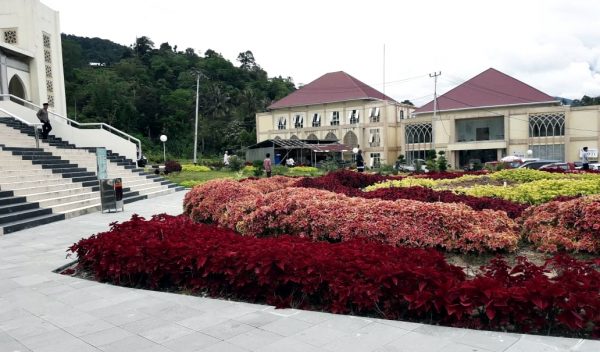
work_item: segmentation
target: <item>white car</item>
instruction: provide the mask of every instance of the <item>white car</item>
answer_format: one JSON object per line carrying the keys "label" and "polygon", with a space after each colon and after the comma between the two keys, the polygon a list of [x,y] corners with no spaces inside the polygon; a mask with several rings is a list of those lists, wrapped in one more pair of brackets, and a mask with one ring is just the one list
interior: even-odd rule
{"label": "white car", "polygon": [[419,163],[423,172],[429,172],[429,171],[426,166],[426,161],[422,159],[416,159],[410,164],[402,164],[396,163],[395,167],[398,171],[403,172],[415,172],[417,162]]}
{"label": "white car", "polygon": [[590,170],[595,170],[600,171],[600,163],[590,163],[589,166]]}

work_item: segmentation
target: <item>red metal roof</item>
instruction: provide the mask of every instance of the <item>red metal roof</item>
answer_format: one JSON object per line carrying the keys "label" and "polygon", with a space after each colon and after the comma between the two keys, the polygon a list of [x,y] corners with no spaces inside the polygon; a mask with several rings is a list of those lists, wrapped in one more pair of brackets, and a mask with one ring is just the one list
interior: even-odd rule
{"label": "red metal roof", "polygon": [[328,73],[322,76],[285,97],[271,104],[267,109],[276,109],[297,106],[303,106],[354,100],[367,99],[396,101],[348,74],[342,71]]}
{"label": "red metal roof", "polygon": [[[437,98],[437,111],[470,109],[471,108],[526,104],[556,102],[556,99],[520,81],[497,70],[490,68]],[[433,100],[425,105],[415,110],[414,114],[433,112]]]}

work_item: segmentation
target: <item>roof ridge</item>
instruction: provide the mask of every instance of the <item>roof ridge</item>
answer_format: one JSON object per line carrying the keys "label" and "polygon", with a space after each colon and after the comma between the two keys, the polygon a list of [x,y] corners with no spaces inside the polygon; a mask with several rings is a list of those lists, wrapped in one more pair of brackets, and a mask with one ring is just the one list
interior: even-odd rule
{"label": "roof ridge", "polygon": [[[474,107],[511,105],[518,104],[541,103],[549,103],[556,100],[548,94],[522,81],[492,67],[491,67],[465,81],[459,78],[457,79],[463,82],[453,88],[441,95],[437,97],[438,102],[449,100],[455,102],[450,104],[447,103],[439,105],[440,111],[450,109],[454,110],[459,109],[459,105]],[[432,108],[433,100],[415,110],[415,113],[430,112]]]}

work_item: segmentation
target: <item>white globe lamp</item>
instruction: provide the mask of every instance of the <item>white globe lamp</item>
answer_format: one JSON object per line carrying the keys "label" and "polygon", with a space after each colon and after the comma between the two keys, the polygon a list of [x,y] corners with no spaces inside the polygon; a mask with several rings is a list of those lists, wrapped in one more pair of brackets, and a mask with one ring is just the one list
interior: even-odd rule
{"label": "white globe lamp", "polygon": [[527,154],[529,158],[530,157],[533,155],[533,151],[531,150],[527,150]]}

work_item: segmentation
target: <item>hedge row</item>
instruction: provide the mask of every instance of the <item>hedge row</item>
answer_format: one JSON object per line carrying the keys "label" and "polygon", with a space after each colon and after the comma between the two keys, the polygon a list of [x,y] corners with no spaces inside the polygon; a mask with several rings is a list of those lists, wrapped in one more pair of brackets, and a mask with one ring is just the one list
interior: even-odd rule
{"label": "hedge row", "polygon": [[466,278],[461,269],[447,263],[437,251],[386,246],[356,240],[333,244],[286,236],[262,239],[240,236],[231,231],[209,225],[192,223],[186,216],[157,215],[148,221],[136,216],[126,223],[112,225],[111,230],[79,241],[69,249],[79,257],[79,269],[91,271],[98,280],[124,285],[154,289],[174,289],[207,293],[213,296],[234,298],[286,307],[297,307],[340,313],[350,313],[394,319],[422,320],[456,326],[517,332],[558,333],[566,332],[572,336],[600,336],[600,274],[592,264],[565,257],[556,257],[543,266],[537,266],[522,259],[512,268],[499,258],[481,269],[481,273],[471,279]]}
{"label": "hedge row", "polygon": [[287,234],[327,241],[344,241],[356,238],[365,238],[383,243],[416,247],[435,247],[466,252],[473,251],[515,250],[519,237],[517,224],[504,213],[490,210],[476,211],[463,204],[453,203],[427,203],[402,199],[394,201],[357,198],[322,190],[307,188],[286,187],[280,183],[280,189],[274,190],[266,186],[262,180],[241,182],[222,180],[208,182],[195,188],[187,194],[184,200],[184,213],[199,222],[212,222],[245,235],[265,237]]}

